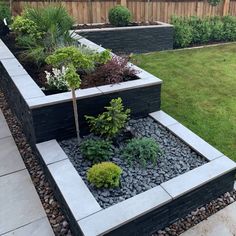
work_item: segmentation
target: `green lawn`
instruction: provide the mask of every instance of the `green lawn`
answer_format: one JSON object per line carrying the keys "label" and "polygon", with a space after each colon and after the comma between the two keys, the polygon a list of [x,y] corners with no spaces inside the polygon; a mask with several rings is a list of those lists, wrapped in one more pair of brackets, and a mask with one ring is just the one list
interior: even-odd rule
{"label": "green lawn", "polygon": [[162,91],[162,109],[175,118],[232,159],[236,161],[236,43],[228,45],[198,49],[174,51],[162,52],[158,52],[140,55],[134,55],[134,63],[163,80]]}

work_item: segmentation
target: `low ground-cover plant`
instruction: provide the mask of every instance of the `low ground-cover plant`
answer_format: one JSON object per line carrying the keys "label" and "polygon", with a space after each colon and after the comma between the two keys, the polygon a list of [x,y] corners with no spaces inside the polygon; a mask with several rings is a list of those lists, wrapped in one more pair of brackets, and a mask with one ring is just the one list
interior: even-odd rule
{"label": "low ground-cover plant", "polygon": [[12,29],[16,34],[16,39],[19,46],[25,49],[25,53],[22,56],[33,59],[38,65],[42,64],[47,56],[51,53],[57,48],[63,46],[73,44],[73,41],[69,34],[69,30],[72,28],[74,21],[70,16],[64,7],[60,6],[50,6],[46,8],[26,8],[21,15],[16,17],[12,25]]}
{"label": "low ground-cover plant", "polygon": [[125,7],[120,5],[118,5],[110,9],[108,15],[109,21],[112,25],[117,26],[127,26],[130,22],[132,20],[132,16],[131,13],[128,8]]}
{"label": "low ground-cover plant", "polygon": [[134,138],[129,141],[124,148],[121,155],[130,165],[134,162],[138,163],[145,167],[147,163],[147,162],[151,162],[155,164],[157,162],[157,158],[160,151],[159,147],[155,140],[152,138],[142,137],[144,138]]}
{"label": "low ground-cover plant", "polygon": [[99,188],[105,187],[106,188],[110,188],[119,187],[122,170],[120,167],[115,164],[111,162],[101,162],[103,163],[96,164],[91,167],[88,171],[87,173],[87,177],[88,181],[96,187]]}
{"label": "low ground-cover plant", "polygon": [[110,139],[116,136],[125,126],[125,125],[129,118],[130,113],[130,109],[125,109],[123,105],[121,97],[116,99],[112,99],[110,103],[110,106],[105,107],[106,111],[96,117],[90,116],[85,116],[85,117],[88,122],[91,131],[100,136]]}
{"label": "low ground-cover plant", "polygon": [[201,44],[220,41],[232,41],[236,40],[236,17],[231,16],[217,17],[219,16],[213,17],[209,17],[201,18],[193,16],[195,17],[172,17],[171,22],[174,26],[175,30],[174,41],[174,46],[177,48],[185,47],[196,44]]}
{"label": "low ground-cover plant", "polygon": [[104,161],[108,161],[111,156],[113,153],[112,143],[110,141],[99,139],[88,139],[84,141],[83,141],[80,146],[80,150],[82,154],[83,157],[89,160],[93,163],[103,162]]}

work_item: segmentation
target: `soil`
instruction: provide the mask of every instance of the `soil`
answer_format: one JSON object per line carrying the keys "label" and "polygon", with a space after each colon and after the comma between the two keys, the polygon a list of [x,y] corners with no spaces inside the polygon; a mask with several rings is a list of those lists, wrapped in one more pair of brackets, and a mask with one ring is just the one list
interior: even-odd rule
{"label": "soil", "polygon": [[[73,28],[76,29],[94,29],[111,28],[117,28],[117,27],[112,25],[109,23],[105,23],[103,24],[87,24],[77,25],[77,26]],[[122,26],[124,27],[128,27],[141,26],[158,25],[159,25],[158,22],[133,22],[129,24],[126,26]],[[120,27],[122,27],[121,25]]]}
{"label": "soil", "polygon": [[[43,64],[39,66],[30,59],[22,55],[24,51],[24,49],[17,46],[14,33],[11,33],[1,38],[4,42],[19,61],[28,73],[45,94],[45,95],[49,95],[54,94],[65,92],[66,91],[55,90],[51,90],[47,89],[47,83],[45,71],[51,72],[53,68],[49,65],[45,64]],[[80,88],[82,89],[111,84],[109,82],[102,78],[97,78],[97,77],[95,73],[89,74],[79,72],[81,79],[81,84]],[[133,76],[128,76],[122,79],[122,81],[117,82],[121,82],[138,79],[139,78],[135,75],[131,75]]]}

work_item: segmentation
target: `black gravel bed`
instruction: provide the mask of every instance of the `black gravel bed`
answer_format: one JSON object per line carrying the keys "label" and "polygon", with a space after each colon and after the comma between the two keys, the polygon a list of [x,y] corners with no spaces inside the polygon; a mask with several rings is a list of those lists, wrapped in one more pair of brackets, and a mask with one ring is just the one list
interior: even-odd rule
{"label": "black gravel bed", "polygon": [[164,127],[149,117],[141,119],[135,120],[130,120],[127,126],[132,130],[135,137],[151,137],[155,139],[159,145],[161,152],[157,158],[157,164],[148,163],[146,167],[141,166],[136,163],[129,165],[119,154],[125,142],[125,141],[118,146],[114,147],[115,153],[111,160],[113,162],[119,165],[123,169],[121,180],[121,184],[120,188],[108,189],[97,189],[89,184],[86,178],[86,172],[93,164],[82,157],[75,138],[61,141],[60,144],[63,149],[84,181],[87,185],[102,208],[106,208],[154,187],[164,182],[188,171],[207,163],[206,159],[198,154],[194,151],[177,137],[175,136]]}

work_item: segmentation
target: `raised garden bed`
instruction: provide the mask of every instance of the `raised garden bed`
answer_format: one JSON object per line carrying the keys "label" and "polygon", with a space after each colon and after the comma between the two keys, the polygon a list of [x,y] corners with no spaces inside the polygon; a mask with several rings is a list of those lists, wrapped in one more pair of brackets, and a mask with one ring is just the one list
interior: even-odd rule
{"label": "raised garden bed", "polygon": [[88,26],[84,29],[78,29],[74,31],[84,37],[106,48],[112,49],[114,53],[124,54],[135,53],[146,53],[155,51],[168,50],[173,49],[173,39],[174,29],[172,25],[166,23],[160,22],[156,22],[156,24],[150,25],[144,25],[120,27],[103,27],[98,24],[96,29],[93,24],[90,29],[85,29],[90,26]]}
{"label": "raised garden bed", "polygon": [[[64,205],[64,209],[68,217],[73,228],[74,235],[94,236],[99,235],[148,235],[157,230],[161,229],[182,217],[186,215],[194,209],[203,205],[224,193],[233,189],[236,164],[217,150],[168,115],[161,111],[150,113],[152,118],[147,118],[130,122],[130,125],[141,135],[154,137],[159,143],[164,152],[158,160],[157,167],[159,168],[148,169],[148,176],[142,175],[145,171],[139,168],[130,169],[136,179],[137,171],[141,171],[141,181],[136,183],[141,187],[143,182],[148,185],[139,191],[137,187],[127,190],[127,176],[123,176],[125,196],[120,194],[121,198],[115,199],[110,196],[115,193],[104,191],[98,194],[107,194],[106,200],[99,198],[95,190],[88,186],[81,171],[87,165],[86,161],[81,169],[77,167],[79,174],[69,159],[76,165],[80,162],[79,151],[77,157],[77,164],[75,164],[74,154],[76,149],[71,150],[72,141],[63,141],[61,144],[70,157],[64,152],[55,139],[44,143],[37,144],[37,148],[47,170],[51,181],[53,182],[59,198]],[[125,175],[129,175],[123,165]],[[147,178],[151,181],[147,184]],[[131,181],[133,185],[135,181]],[[132,192],[135,188],[136,192]]]}
{"label": "raised garden bed", "polygon": [[[32,144],[56,138],[61,139],[71,137],[75,134],[73,111],[71,99],[71,93],[67,92],[46,96],[39,87],[29,75],[12,53],[2,41],[0,41],[0,86],[9,101],[13,110],[22,124],[27,137]],[[160,101],[161,85],[162,81],[149,73],[131,64],[129,65],[140,73],[137,74],[138,79],[111,85],[105,85],[96,87],[76,90],[76,96],[78,101],[79,119],[82,128],[81,131],[84,135],[87,131],[87,123],[85,122],[84,115],[96,115],[102,112],[105,106],[112,98],[121,97],[125,106],[130,107],[132,111],[132,117],[141,117],[145,116],[149,113],[160,109]],[[73,35],[80,43],[100,52],[106,50],[90,41],[80,37],[77,35]]]}

